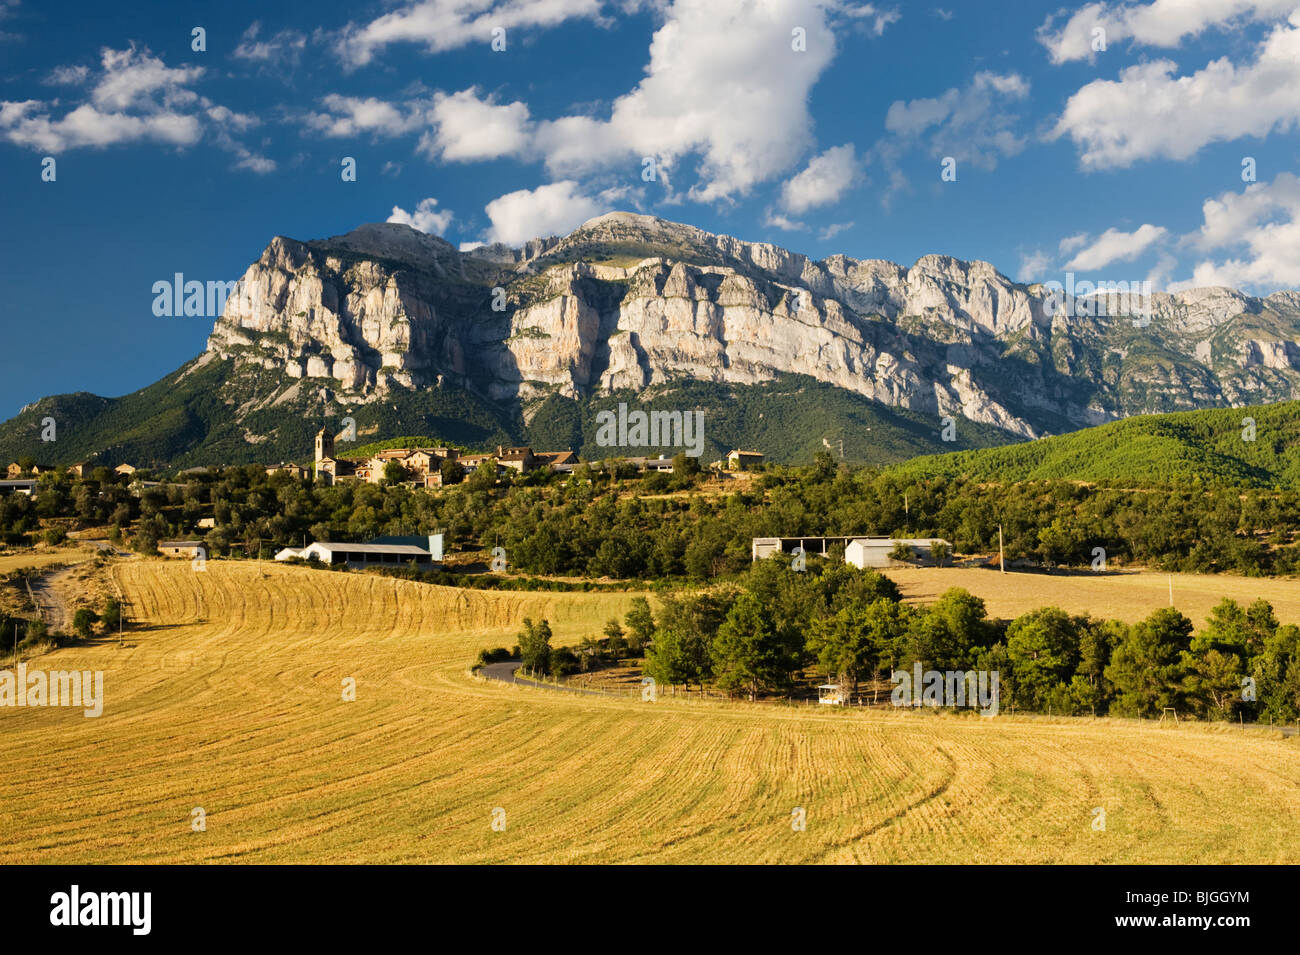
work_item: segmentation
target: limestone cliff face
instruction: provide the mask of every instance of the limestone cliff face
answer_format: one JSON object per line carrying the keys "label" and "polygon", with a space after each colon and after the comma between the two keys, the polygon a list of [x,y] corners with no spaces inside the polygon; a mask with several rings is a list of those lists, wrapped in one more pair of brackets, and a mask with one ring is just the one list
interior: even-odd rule
{"label": "limestone cliff face", "polygon": [[529,402],[553,393],[573,397],[627,388],[639,391],[687,378],[748,385],[796,372],[895,406],[940,415],[960,415],[1030,437],[1130,414],[1295,398],[1300,381],[1300,294],[1284,291],[1260,300],[1226,288],[1153,295],[1149,319],[1123,313],[1124,301],[1110,292],[1062,305],[1045,288],[1011,282],[990,265],[928,254],[910,267],[838,255],[819,262],[768,244],[746,242],[645,216],[615,213],[593,220],[567,237],[535,240],[518,250],[496,245],[461,254],[447,242],[397,224],[368,225],[333,239],[305,243],[277,236],[246,273],[209,339],[208,351],[296,379],[313,379],[354,400],[379,400],[390,389],[436,387],[449,378],[495,400]]}

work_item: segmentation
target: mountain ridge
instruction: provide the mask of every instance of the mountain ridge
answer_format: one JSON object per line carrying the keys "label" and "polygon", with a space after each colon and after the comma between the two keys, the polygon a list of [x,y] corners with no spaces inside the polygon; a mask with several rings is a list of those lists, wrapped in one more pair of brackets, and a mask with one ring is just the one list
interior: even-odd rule
{"label": "mountain ridge", "polygon": [[[341,235],[304,241],[276,235],[244,273],[214,324],[203,354],[176,373],[176,387],[198,373],[210,393],[182,406],[155,400],[178,416],[154,430],[185,435],[183,455],[191,457],[208,445],[233,459],[289,446],[290,418],[318,420],[373,410],[376,423],[402,409],[451,423],[461,407],[467,425],[447,440],[521,440],[537,420],[563,406],[566,417],[612,395],[651,396],[706,382],[718,395],[734,387],[766,404],[768,386],[805,378],[909,417],[899,436],[928,419],[936,436],[948,419],[958,426],[957,447],[1039,437],[1139,414],[1278,401],[1300,396],[1300,293],[1285,290],[1260,299],[1225,287],[1152,294],[1150,322],[1138,323],[1112,291],[1063,301],[1042,284],[1013,282],[989,263],[927,253],[910,266],[837,254],[818,261],[772,244],[747,241],[640,213],[612,212],[589,220],[567,235],[460,250],[445,240],[396,223],[367,223]],[[0,427],[0,451],[30,442],[30,409]],[[126,395],[108,416],[133,435],[156,409],[142,408],[125,417]],[[64,399],[68,414],[90,415],[89,402]],[[857,412],[817,391],[822,406]],[[246,448],[230,444],[229,430],[242,431]],[[107,432],[95,440],[105,448],[120,444]],[[231,420],[220,424],[210,400]],[[826,418],[828,431],[849,426]],[[269,408],[285,421],[265,420]]]}

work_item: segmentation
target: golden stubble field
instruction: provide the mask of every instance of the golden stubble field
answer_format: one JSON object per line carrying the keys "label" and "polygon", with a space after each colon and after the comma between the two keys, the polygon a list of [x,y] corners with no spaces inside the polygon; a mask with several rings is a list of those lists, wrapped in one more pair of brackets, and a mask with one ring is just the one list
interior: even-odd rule
{"label": "golden stubble field", "polygon": [[[264,563],[211,562],[201,574],[184,562],[138,561],[117,567],[120,583],[147,628],[128,635],[128,643],[64,650],[30,661],[32,667],[103,669],[107,702],[99,719],[60,709],[0,709],[0,863],[221,862],[790,862],[1266,862],[1300,862],[1300,747],[1261,731],[1184,727],[1174,730],[1118,721],[993,719],[819,711],[814,708],[584,697],[477,680],[466,669],[480,646],[511,643],[523,615],[549,618],[560,642],[577,640],[626,607],[631,595],[474,592]],[[191,831],[193,808],[206,810],[206,832]],[[357,701],[342,701],[344,678],[356,679]],[[806,832],[790,826],[795,807],[806,810]],[[1106,810],[1106,831],[1091,828],[1096,806]],[[492,813],[505,809],[506,831],[492,831]]]}
{"label": "golden stubble field", "polygon": [[959,586],[984,599],[989,615],[1009,619],[1029,610],[1053,604],[1071,613],[1136,622],[1159,608],[1169,606],[1170,577],[1173,585],[1173,606],[1201,629],[1213,607],[1227,596],[1245,606],[1260,596],[1271,603],[1280,622],[1300,624],[1300,580],[1277,578],[1251,578],[1227,575],[1173,574],[1131,571],[1102,574],[1066,573],[1049,574],[1016,572],[1001,573],[981,568],[903,568],[884,571],[899,587],[908,601],[932,602],[946,589]]}
{"label": "golden stubble field", "polygon": [[39,568],[59,563],[69,564],[85,560],[93,556],[95,552],[93,548],[84,546],[70,546],[37,550],[25,550],[14,553],[0,554],[0,575],[26,568]]}

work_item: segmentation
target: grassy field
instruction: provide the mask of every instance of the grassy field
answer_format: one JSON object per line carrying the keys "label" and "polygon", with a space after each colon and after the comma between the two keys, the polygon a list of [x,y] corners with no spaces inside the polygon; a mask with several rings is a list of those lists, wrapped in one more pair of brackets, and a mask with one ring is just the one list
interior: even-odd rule
{"label": "grassy field", "polygon": [[[990,616],[1012,618],[1031,609],[1053,605],[1070,612],[1135,622],[1170,604],[1170,574],[1133,571],[1103,574],[1001,573],[980,568],[904,568],[884,572],[898,584],[906,599],[928,603],[950,587],[961,587],[984,599]],[[1249,578],[1227,575],[1173,574],[1173,605],[1200,629],[1212,608],[1226,596],[1246,605],[1260,597],[1270,601],[1280,622],[1300,624],[1300,580],[1276,578]]]}
{"label": "grassy field", "polygon": [[[106,704],[98,720],[64,709],[0,709],[6,768],[0,780],[0,863],[272,862],[1300,862],[1294,826],[1300,811],[1300,744],[1263,731],[1099,721],[826,712],[814,708],[591,698],[476,680],[465,671],[478,647],[511,643],[523,615],[549,618],[560,642],[575,641],[627,606],[632,595],[474,592],[264,563],[211,562],[201,574],[184,562],[136,561],[117,566],[119,580],[144,628],[115,643],[57,651],[29,665],[104,670]],[[190,831],[193,808],[206,810],[206,832]],[[342,701],[342,681],[356,678],[356,702]],[[1095,806],[1106,810],[1106,831],[1091,829]],[[790,826],[795,807],[806,810],[806,832]],[[492,811],[505,809],[506,831],[492,831]]]}
{"label": "grassy field", "polygon": [[24,550],[9,554],[0,554],[0,574],[6,574],[23,568],[39,568],[59,563],[69,564],[88,559],[95,553],[94,549],[86,546],[72,546],[35,550]]}

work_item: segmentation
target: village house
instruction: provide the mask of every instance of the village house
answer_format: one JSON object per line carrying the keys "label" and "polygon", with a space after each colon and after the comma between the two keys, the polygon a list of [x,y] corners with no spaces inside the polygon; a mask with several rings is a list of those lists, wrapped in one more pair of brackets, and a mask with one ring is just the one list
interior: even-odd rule
{"label": "village house", "polygon": [[538,452],[534,454],[534,459],[538,467],[547,467],[554,471],[568,473],[580,462],[576,453],[571,450],[560,452]]}
{"label": "village house", "polygon": [[132,475],[138,470],[135,466],[125,463],[123,463],[114,468],[114,473],[121,475]]}
{"label": "village house", "polygon": [[747,471],[763,463],[764,457],[762,453],[754,451],[732,450],[727,456],[727,465],[730,470],[737,471]]}
{"label": "village house", "polygon": [[67,469],[69,473],[78,478],[84,478],[92,471],[95,466],[93,462],[88,461],[84,461],[70,465]]}
{"label": "village house", "polygon": [[631,457],[622,459],[625,464],[629,465],[642,472],[652,472],[673,473],[674,468],[672,458],[661,456],[656,458],[640,457]]}
{"label": "village house", "polygon": [[304,479],[310,476],[310,471],[306,468],[296,464],[282,462],[276,465],[267,466],[265,472],[268,476],[282,472],[290,474],[294,479]]}
{"label": "village house", "polygon": [[400,465],[404,472],[404,483],[418,487],[438,488],[443,486],[442,467],[448,461],[456,461],[466,474],[473,472],[485,462],[493,462],[498,477],[508,469],[524,474],[545,467],[557,472],[570,472],[579,461],[573,451],[534,453],[530,447],[498,447],[496,453],[464,454],[451,447],[384,449],[365,459],[336,457],[334,451],[335,438],[323,427],[316,435],[315,450],[315,471],[317,480],[329,485],[345,477],[378,485],[385,482],[390,463]]}
{"label": "village house", "polygon": [[206,556],[206,547],[202,541],[159,541],[157,546],[159,553],[166,557],[173,558],[184,558],[191,559],[201,556]]}
{"label": "village house", "polygon": [[496,458],[499,464],[503,467],[512,469],[521,473],[527,473],[535,469],[536,465],[535,459],[530,448],[524,447],[499,447]]}
{"label": "village house", "polygon": [[8,479],[17,479],[26,476],[30,476],[35,477],[41,474],[50,473],[56,469],[51,466],[40,464],[33,464],[30,469],[24,469],[19,463],[15,462],[8,465],[6,475]]}
{"label": "village house", "polygon": [[[475,471],[485,462],[491,462],[496,463],[496,456],[492,454],[469,454],[460,457],[459,462],[464,470],[468,473]],[[499,464],[497,468],[497,474],[502,473]]]}

